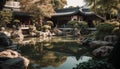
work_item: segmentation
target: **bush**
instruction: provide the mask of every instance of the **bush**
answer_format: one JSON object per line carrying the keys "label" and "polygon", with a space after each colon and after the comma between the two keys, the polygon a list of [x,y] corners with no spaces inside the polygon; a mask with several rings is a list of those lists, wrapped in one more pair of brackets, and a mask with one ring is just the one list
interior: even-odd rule
{"label": "bush", "polygon": [[98,25],[97,26],[96,39],[105,39],[103,38],[107,35],[111,35],[112,34],[112,30],[116,27],[114,24],[106,23],[102,23]]}
{"label": "bush", "polygon": [[110,35],[109,34],[104,32],[105,33],[97,31],[95,34],[95,36],[96,34],[95,39],[99,40],[103,40],[106,35]]}
{"label": "bush", "polygon": [[77,28],[79,23],[80,22],[76,20],[72,20],[67,23],[73,26],[73,28]]}
{"label": "bush", "polygon": [[53,22],[52,21],[48,21],[47,20],[46,25],[53,26]]}
{"label": "bush", "polygon": [[112,65],[104,60],[99,61],[97,60],[89,60],[91,61],[80,63],[77,65],[78,66],[72,69],[114,69]]}
{"label": "bush", "polygon": [[5,28],[6,24],[9,24],[11,22],[12,18],[12,12],[10,11],[6,11],[2,10],[4,11],[0,11],[0,26],[4,26]]}
{"label": "bush", "polygon": [[88,24],[84,21],[80,21],[78,27],[81,31],[81,34],[87,34],[88,32],[87,27],[88,29]]}
{"label": "bush", "polygon": [[101,23],[103,24],[99,24],[97,27],[97,31],[104,32],[111,33],[112,31],[115,27],[115,25],[107,23]]}

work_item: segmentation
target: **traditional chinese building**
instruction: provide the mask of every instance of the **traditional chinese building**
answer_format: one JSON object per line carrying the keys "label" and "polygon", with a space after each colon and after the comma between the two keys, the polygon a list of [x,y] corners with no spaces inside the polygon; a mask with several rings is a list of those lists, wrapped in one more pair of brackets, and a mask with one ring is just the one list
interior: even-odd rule
{"label": "traditional chinese building", "polygon": [[12,11],[12,17],[13,19],[17,19],[20,20],[21,25],[25,24],[26,25],[32,24],[31,23],[30,18],[32,17],[28,14],[30,13],[22,12],[21,9],[20,2],[18,1],[6,1],[6,3],[3,9],[4,10],[8,11]]}
{"label": "traditional chinese building", "polygon": [[94,26],[93,22],[97,21],[95,22],[100,21],[104,21],[104,18],[101,17],[97,15],[93,12],[91,12],[88,8],[82,7],[73,7],[71,8],[65,8],[57,10],[56,11],[56,12],[57,13],[53,14],[51,19],[56,25],[60,26],[64,24],[66,25],[68,22],[68,21],[72,20],[85,21],[88,23],[89,27],[94,27]]}

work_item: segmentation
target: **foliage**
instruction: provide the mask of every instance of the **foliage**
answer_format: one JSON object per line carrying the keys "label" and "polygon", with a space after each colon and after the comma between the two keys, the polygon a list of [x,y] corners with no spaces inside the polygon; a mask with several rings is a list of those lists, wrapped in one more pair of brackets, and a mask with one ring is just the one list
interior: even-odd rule
{"label": "foliage", "polygon": [[53,26],[53,22],[52,21],[48,21],[47,20],[46,25]]}
{"label": "foliage", "polygon": [[20,23],[20,20],[16,19],[12,22],[16,23]]}
{"label": "foliage", "polygon": [[0,11],[0,26],[4,26],[9,23],[10,23],[10,22],[12,18],[11,19],[12,15],[12,12],[10,11]]}
{"label": "foliage", "polygon": [[51,26],[47,25],[45,25],[44,24],[43,29],[51,29]]}
{"label": "foliage", "polygon": [[60,9],[64,7],[67,3],[67,1],[65,0],[51,0],[55,9]]}
{"label": "foliage", "polygon": [[42,26],[41,26],[36,22],[35,24],[36,30],[40,31]]}
{"label": "foliage", "polygon": [[76,28],[80,29],[80,30],[82,34],[86,34],[88,31],[87,30],[88,26],[86,22],[84,21],[83,21],[71,20],[73,21],[69,21],[68,24],[70,24],[74,27],[72,28]]}
{"label": "foliage", "polygon": [[100,23],[102,24],[98,24],[96,28],[97,28],[96,37],[96,39],[102,39],[107,35],[108,35],[112,34],[112,30],[116,27],[115,26],[114,24],[106,23]]}
{"label": "foliage", "polygon": [[111,33],[111,31],[116,27],[114,25],[107,23],[102,23],[97,26],[97,30],[101,32],[106,32]]}
{"label": "foliage", "polygon": [[76,20],[72,20],[67,23],[70,24],[74,27],[72,28],[74,28],[78,27],[79,23],[80,22]]}
{"label": "foliage", "polygon": [[24,11],[30,12],[35,16],[39,18],[40,17],[51,17],[51,14],[55,13],[54,12],[54,8],[63,8],[66,3],[66,0],[28,0],[30,1],[26,0],[20,0],[20,4],[21,4]]}
{"label": "foliage", "polygon": [[6,2],[6,0],[0,0],[0,9],[1,11],[4,6]]}
{"label": "foliage", "polygon": [[117,20],[112,20],[114,21],[107,21],[107,23],[114,25],[115,25],[117,28],[120,24]]}
{"label": "foliage", "polygon": [[63,6],[66,5],[66,0],[20,0],[21,7],[23,11],[31,13],[31,15],[33,18],[34,19],[39,23],[36,24],[39,24],[40,28],[43,24],[42,23],[45,17],[46,18],[51,18],[52,14],[56,13],[55,12],[54,9],[61,8],[65,7]]}
{"label": "foliage", "polygon": [[85,28],[89,27],[88,26],[88,24],[84,21],[80,21],[79,23],[79,27],[80,29]]}
{"label": "foliage", "polygon": [[113,15],[117,15],[119,10],[118,5],[120,4],[120,0],[84,0],[87,4],[89,6],[97,13],[106,17],[107,15],[108,14]]}
{"label": "foliage", "polygon": [[29,27],[29,31],[33,31],[36,32],[37,31],[35,26],[31,25]]}
{"label": "foliage", "polygon": [[112,34],[117,35],[119,38],[120,34],[120,28],[118,27],[117,27],[112,30]]}
{"label": "foliage", "polygon": [[99,31],[98,30],[95,34],[95,39],[99,40],[103,40],[106,35],[111,35],[109,33],[105,32],[104,33]]}
{"label": "foliage", "polygon": [[84,21],[80,21],[79,24],[79,29],[80,29],[82,34],[87,34],[88,32],[87,27],[88,29],[88,24]]}
{"label": "foliage", "polygon": [[89,60],[91,61],[80,63],[77,65],[78,66],[72,69],[114,69],[112,65],[104,60],[99,61],[97,60]]}

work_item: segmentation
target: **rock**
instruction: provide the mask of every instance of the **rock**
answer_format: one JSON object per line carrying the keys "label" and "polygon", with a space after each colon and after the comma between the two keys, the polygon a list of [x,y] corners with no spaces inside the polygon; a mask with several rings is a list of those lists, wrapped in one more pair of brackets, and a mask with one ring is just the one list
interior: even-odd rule
{"label": "rock", "polygon": [[89,38],[83,38],[85,39],[80,39],[80,43],[83,45],[89,45],[89,43],[93,40]]}
{"label": "rock", "polygon": [[53,32],[57,35],[63,35],[65,33],[57,28],[54,28]]}
{"label": "rock", "polygon": [[4,47],[2,46],[6,47],[11,46],[13,43],[11,39],[6,35],[4,33],[0,32],[0,47]]}
{"label": "rock", "polygon": [[115,35],[109,35],[104,37],[104,41],[106,41],[114,45],[115,45],[118,39],[119,38]]}
{"label": "rock", "polygon": [[24,35],[22,34],[22,30],[20,28],[19,30],[13,29],[12,33],[11,34],[11,38],[15,39],[19,39],[19,41],[22,41],[24,39]]}
{"label": "rock", "polygon": [[96,48],[100,46],[110,45],[112,43],[110,43],[106,41],[91,41],[89,44],[90,47],[92,48]]}
{"label": "rock", "polygon": [[[11,58],[13,59],[8,59],[2,62],[0,67],[2,67],[0,69],[17,69],[15,68],[20,69],[24,69],[24,64],[22,59],[20,58]],[[4,59],[2,58],[0,58],[0,59]]]}
{"label": "rock", "polygon": [[[6,35],[4,33],[0,32],[0,69],[2,68],[3,69],[16,69],[16,67],[17,65],[18,67],[18,64],[22,63],[22,65],[19,65],[21,67],[17,68],[18,69],[27,69],[29,62],[30,61],[26,58],[22,56],[21,55],[21,54],[16,51],[15,51],[11,49],[16,49],[16,45],[13,45],[13,43],[11,39]],[[20,59],[23,61],[19,61],[19,59]],[[16,58],[20,58],[18,59]],[[7,60],[8,59],[10,60]],[[23,67],[24,65],[24,68]]]}
{"label": "rock", "polygon": [[104,57],[108,56],[111,52],[113,48],[112,46],[102,46],[98,48],[93,51],[92,54],[96,57]]}
{"label": "rock", "polygon": [[16,58],[20,56],[21,55],[17,52],[9,49],[7,50],[3,50],[5,51],[0,52],[0,57],[5,57],[12,58]]}
{"label": "rock", "polygon": [[101,46],[108,45],[112,45],[112,46],[116,43],[118,39],[117,36],[113,35],[107,35],[109,36],[105,36],[103,41],[100,40],[92,41],[89,43],[90,47]]}
{"label": "rock", "polygon": [[115,45],[118,39],[118,37],[114,35],[107,35],[109,36],[105,36],[103,41],[99,40],[92,41],[89,43],[90,47],[103,46],[110,45],[114,46],[112,45]]}
{"label": "rock", "polygon": [[10,31],[8,31],[4,28],[6,27],[1,27],[0,32],[1,32],[8,36],[9,38],[11,36]]}
{"label": "rock", "polygon": [[[29,64],[29,60],[26,58],[22,56],[21,55],[21,54],[16,51],[15,51],[8,49],[9,50],[5,50],[1,52],[0,53],[0,58],[4,58],[2,59],[6,58],[13,59],[18,58],[22,59],[23,64],[22,67],[24,64],[24,69],[28,69],[27,68]],[[9,63],[8,65],[10,65]],[[11,60],[10,59],[10,61],[11,61]],[[3,63],[4,63],[4,62],[3,61]],[[7,63],[8,63],[8,62],[7,61]]]}
{"label": "rock", "polygon": [[24,64],[24,68],[27,69],[30,62],[28,59],[22,56],[20,58],[22,59]]}

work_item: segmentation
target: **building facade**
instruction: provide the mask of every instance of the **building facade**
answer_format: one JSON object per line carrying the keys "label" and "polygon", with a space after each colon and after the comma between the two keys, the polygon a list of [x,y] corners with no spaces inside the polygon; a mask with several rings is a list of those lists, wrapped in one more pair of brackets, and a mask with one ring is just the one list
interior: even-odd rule
{"label": "building facade", "polygon": [[85,21],[88,23],[89,27],[94,27],[94,26],[93,22],[96,21],[103,21],[105,20],[101,17],[97,15],[93,12],[91,12],[88,8],[78,7],[74,7],[70,8],[65,8],[57,10],[56,9],[56,13],[52,15],[51,21],[52,20],[56,25],[60,26],[64,24],[66,25],[68,22],[68,21],[72,20]]}
{"label": "building facade", "polygon": [[13,1],[15,0],[11,1],[6,1],[6,5],[5,3],[3,10],[10,11],[12,11],[12,19],[14,20],[18,19],[16,20],[20,20],[21,25],[30,25],[31,23],[30,18],[31,20],[31,17],[29,13],[25,12],[24,13],[21,9],[20,2],[18,1]]}

